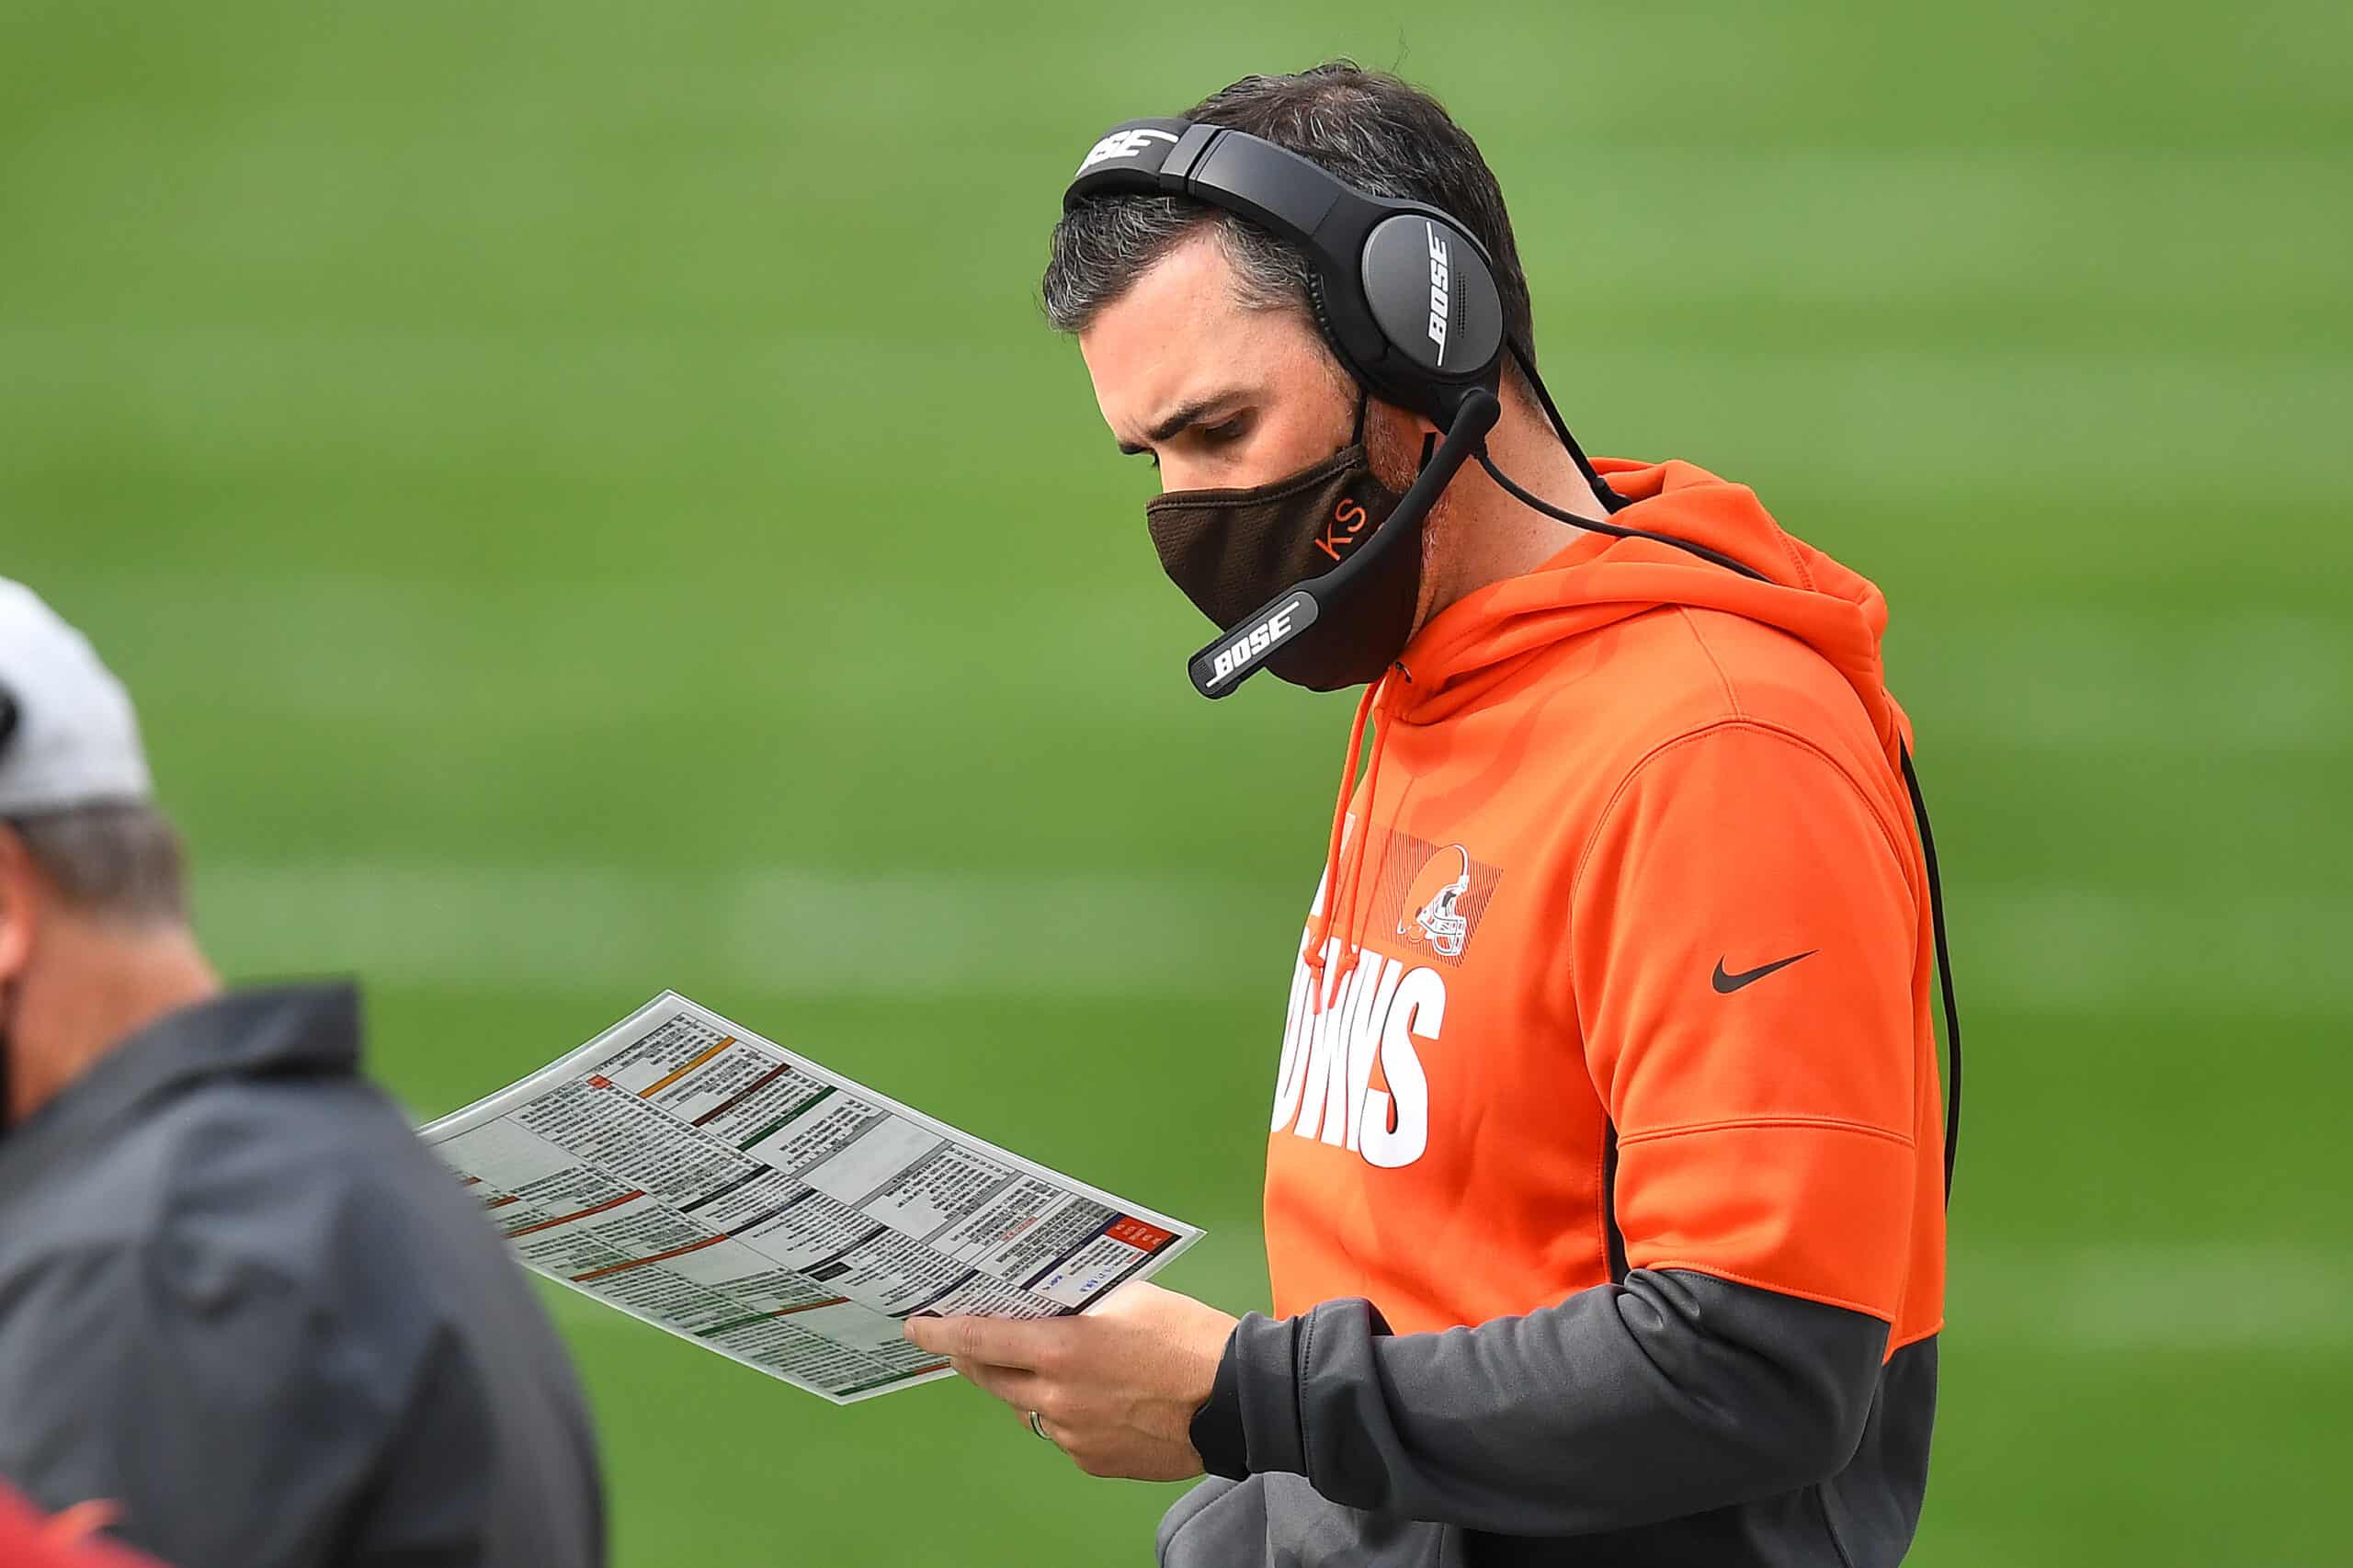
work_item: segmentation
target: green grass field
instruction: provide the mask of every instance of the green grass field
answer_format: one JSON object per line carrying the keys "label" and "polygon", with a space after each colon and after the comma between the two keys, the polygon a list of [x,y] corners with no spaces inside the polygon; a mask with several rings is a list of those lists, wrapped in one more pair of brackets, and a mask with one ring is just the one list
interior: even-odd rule
{"label": "green grass field", "polygon": [[[1916,1563],[2307,1565],[2353,1561],[2325,1500],[2353,1457],[2353,1262],[2345,1208],[2353,954],[2353,311],[2347,291],[2350,11],[2331,5],[1893,6],[1199,5],[1186,26],[1133,7],[562,3],[120,6],[18,0],[0,9],[0,561],[89,628],[140,695],[161,780],[195,844],[205,934],[238,976],[352,969],[369,981],[375,1070],[420,1117],[449,1109],[575,1043],[666,984],[996,1140],[1212,1229],[1166,1280],[1236,1311],[1265,1301],[1255,1210],[1284,984],[1320,854],[1347,706],[1262,684],[1212,710],[1180,675],[1200,627],[1157,573],[1138,513],[1150,476],[1113,458],[1074,349],[1044,332],[1031,296],[1062,179],[1103,123],[1177,108],[1236,75],[1348,51],[1434,86],[1482,141],[1513,200],[1550,380],[1591,449],[1693,460],[1754,483],[1789,526],[1876,577],[1896,608],[1890,659],[1938,812],[1972,1051],[1938,1460]],[[1142,1562],[1170,1489],[1088,1482],[971,1389],[939,1385],[841,1411],[583,1302],[551,1301],[592,1384],[609,1462],[620,1567]]]}

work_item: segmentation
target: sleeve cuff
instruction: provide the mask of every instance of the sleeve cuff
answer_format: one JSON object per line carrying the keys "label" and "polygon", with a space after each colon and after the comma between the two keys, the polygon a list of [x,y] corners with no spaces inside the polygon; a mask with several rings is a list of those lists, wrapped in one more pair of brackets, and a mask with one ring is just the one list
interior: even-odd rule
{"label": "sleeve cuff", "polygon": [[1323,1303],[1301,1318],[1275,1320],[1255,1312],[1242,1318],[1230,1336],[1209,1400],[1194,1416],[1188,1434],[1209,1473],[1238,1480],[1254,1473],[1309,1473],[1301,1392],[1317,1340],[1336,1337],[1344,1346],[1389,1335],[1388,1324],[1370,1302],[1352,1300]]}
{"label": "sleeve cuff", "polygon": [[1189,1439],[1209,1474],[1238,1481],[1249,1474],[1239,1392],[1236,1345],[1241,1331],[1238,1324],[1219,1363],[1210,1398],[1193,1415],[1188,1429]]}
{"label": "sleeve cuff", "polygon": [[1210,1398],[1190,1426],[1192,1441],[1210,1473],[1238,1480],[1253,1473],[1275,1471],[1304,1473],[1304,1446],[1299,1424],[1296,1354],[1303,1319],[1276,1320],[1253,1312],[1241,1319],[1231,1335]]}

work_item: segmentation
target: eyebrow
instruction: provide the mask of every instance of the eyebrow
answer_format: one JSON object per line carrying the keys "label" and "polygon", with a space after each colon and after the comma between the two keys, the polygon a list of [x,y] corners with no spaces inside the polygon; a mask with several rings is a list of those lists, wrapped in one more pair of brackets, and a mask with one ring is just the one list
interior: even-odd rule
{"label": "eyebrow", "polygon": [[[1193,400],[1171,412],[1145,432],[1147,441],[1155,443],[1165,441],[1200,421],[1205,415],[1222,405],[1244,395],[1245,388],[1227,388],[1207,396]],[[1122,455],[1140,455],[1148,449],[1146,446],[1120,440],[1117,448]]]}

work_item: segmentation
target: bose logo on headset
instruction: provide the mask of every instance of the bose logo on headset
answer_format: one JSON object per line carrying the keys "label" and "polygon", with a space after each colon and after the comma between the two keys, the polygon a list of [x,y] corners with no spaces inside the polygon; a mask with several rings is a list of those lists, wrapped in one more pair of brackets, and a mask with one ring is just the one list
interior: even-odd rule
{"label": "bose logo on headset", "polygon": [[1434,226],[1426,222],[1430,271],[1430,301],[1427,335],[1438,347],[1437,363],[1442,367],[1444,360],[1449,307],[1449,254],[1448,244],[1437,235]]}
{"label": "bose logo on headset", "polygon": [[1133,156],[1154,140],[1175,143],[1178,137],[1167,131],[1151,128],[1137,128],[1110,134],[1098,141],[1085,157],[1073,177],[1105,161]]}
{"label": "bose logo on headset", "polygon": [[1289,638],[1299,628],[1293,623],[1306,596],[1295,594],[1267,618],[1218,650],[1213,658],[1211,686],[1218,686]]}

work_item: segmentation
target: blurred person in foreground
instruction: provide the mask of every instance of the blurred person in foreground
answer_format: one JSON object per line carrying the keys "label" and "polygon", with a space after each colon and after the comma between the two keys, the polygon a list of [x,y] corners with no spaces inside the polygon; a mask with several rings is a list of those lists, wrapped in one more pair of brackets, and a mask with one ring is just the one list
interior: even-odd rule
{"label": "blurred person in foreground", "polygon": [[164,1568],[151,1558],[93,1537],[110,1516],[102,1506],[88,1504],[52,1518],[45,1518],[0,1484],[0,1568]]}
{"label": "blurred person in foreground", "polygon": [[[1907,793],[1909,727],[1883,681],[1885,604],[1869,581],[1784,532],[1748,489],[1681,461],[1587,463],[1537,378],[1528,286],[1500,190],[1472,139],[1427,94],[1341,62],[1294,76],[1246,77],[1175,120],[1136,120],[1103,138],[1079,165],[1043,282],[1049,318],[1075,335],[1107,425],[1123,452],[1150,456],[1165,491],[1145,509],[1164,569],[1232,641],[1280,631],[1290,609],[1253,612],[1336,561],[1369,568],[1268,662],[1276,675],[1317,690],[1365,686],[1279,1058],[1264,1204],[1275,1318],[1131,1285],[1077,1319],[913,1321],[907,1328],[1091,1472],[1210,1478],[1163,1520],[1162,1562],[1884,1568],[1906,1551],[1926,1485],[1943,1312],[1945,1139],[1938,1113],[1932,859]],[[1428,334],[1439,366],[1468,328],[1485,331],[1500,419],[1445,486],[1418,539],[1356,556],[1446,434],[1414,381],[1366,385],[1318,322],[1353,283],[1291,237],[1347,209],[1293,153],[1354,190],[1434,209],[1485,254],[1488,320],[1425,214],[1404,220],[1416,254],[1427,233]],[[1423,354],[1418,253],[1384,277],[1403,301],[1388,359]],[[1245,169],[1263,176],[1260,211],[1309,213],[1279,235],[1249,212]]]}
{"label": "blurred person in foreground", "polygon": [[130,699],[85,642],[24,585],[0,577],[0,1480],[51,1511],[90,1506],[121,1540],[183,1568],[593,1568],[604,1561],[601,1493],[589,1425],[573,1372],[537,1300],[491,1230],[386,1097],[359,1076],[358,996],[348,984],[225,991],[188,926],[176,833],[155,805]]}

